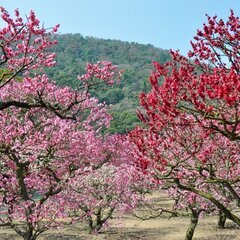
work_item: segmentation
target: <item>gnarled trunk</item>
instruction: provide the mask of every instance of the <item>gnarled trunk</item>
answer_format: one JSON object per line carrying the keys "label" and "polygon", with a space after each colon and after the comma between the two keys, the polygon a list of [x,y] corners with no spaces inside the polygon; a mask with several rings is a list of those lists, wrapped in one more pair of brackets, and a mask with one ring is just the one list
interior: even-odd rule
{"label": "gnarled trunk", "polygon": [[27,231],[27,232],[23,234],[23,239],[26,240],[36,240],[37,238],[37,236],[32,233],[34,232],[30,231]]}
{"label": "gnarled trunk", "polygon": [[31,235],[27,235],[22,238],[25,240],[36,240],[37,238]]}
{"label": "gnarled trunk", "polygon": [[190,224],[186,233],[185,240],[192,240],[196,226],[197,226],[199,217],[199,211],[195,210],[191,208],[190,207],[191,211],[191,217]]}
{"label": "gnarled trunk", "polygon": [[114,208],[110,208],[108,212],[106,213],[105,211],[105,216],[103,216],[103,209],[99,208],[95,214],[96,217],[95,222],[90,215],[88,218],[89,230],[90,233],[95,233],[100,231],[104,224],[108,219],[112,217],[112,214],[114,210]]}
{"label": "gnarled trunk", "polygon": [[218,228],[223,229],[225,228],[226,219],[226,215],[221,211],[219,211],[219,213],[218,218],[219,216],[218,221]]}
{"label": "gnarled trunk", "polygon": [[206,199],[207,199],[217,206],[226,216],[227,218],[231,220],[239,226],[240,226],[240,218],[236,215],[231,212],[231,210],[227,209],[224,205],[210,194],[208,194],[191,186],[186,186],[180,183],[179,179],[174,179],[175,182],[180,189],[192,192]]}

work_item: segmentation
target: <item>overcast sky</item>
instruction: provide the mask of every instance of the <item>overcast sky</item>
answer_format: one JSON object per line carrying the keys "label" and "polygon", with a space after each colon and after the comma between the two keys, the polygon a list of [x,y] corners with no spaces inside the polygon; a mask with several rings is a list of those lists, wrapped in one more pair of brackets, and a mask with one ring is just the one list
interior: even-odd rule
{"label": "overcast sky", "polygon": [[[114,39],[147,44],[149,43],[157,47],[165,49],[179,49],[184,56],[190,47],[189,42],[195,34],[197,29],[202,27],[202,25],[206,20],[206,13],[212,16],[216,14],[221,18],[226,19],[229,14],[231,8],[236,14],[240,16],[240,0],[0,0],[0,5],[4,7],[10,12],[17,8],[25,15],[32,9],[36,12],[37,17],[43,22],[46,27],[55,26],[58,22],[61,26],[60,33],[79,33],[85,36],[90,36],[107,39]],[[4,25],[0,21],[0,27]]]}

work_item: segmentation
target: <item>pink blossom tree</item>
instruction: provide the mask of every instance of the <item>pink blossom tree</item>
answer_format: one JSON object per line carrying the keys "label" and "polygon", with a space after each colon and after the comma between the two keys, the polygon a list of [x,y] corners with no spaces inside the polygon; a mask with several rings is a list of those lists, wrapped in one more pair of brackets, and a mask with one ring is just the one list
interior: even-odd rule
{"label": "pink blossom tree", "polygon": [[[63,198],[66,197],[66,203],[70,216],[76,221],[86,220],[88,224],[90,232],[93,233],[99,232],[112,216],[114,211],[118,211],[130,212],[140,204],[144,204],[146,192],[147,194],[154,188],[155,184],[149,181],[149,176],[142,174],[133,163],[133,147],[125,136],[117,135],[112,135],[108,136],[105,136],[100,143],[102,146],[98,148],[102,153],[98,152],[97,158],[103,158],[100,165],[98,164],[86,168],[84,173],[77,174],[69,180],[68,187],[62,192]],[[108,156],[108,161],[104,161],[105,158],[106,152]]]}
{"label": "pink blossom tree", "polygon": [[[56,226],[59,217],[64,217],[64,206],[64,200],[57,195],[66,188],[70,178],[75,176],[75,171],[78,170],[77,174],[81,174],[85,167],[94,164],[102,164],[101,161],[105,162],[109,158],[107,154],[100,159],[93,158],[97,153],[95,149],[96,134],[95,130],[84,129],[84,123],[74,122],[71,120],[63,120],[54,115],[50,117],[45,112],[38,109],[25,112],[26,111],[15,109],[1,114],[1,129],[5,132],[1,134],[1,207],[2,211],[0,220],[3,225],[11,227],[25,239],[36,239],[39,234],[52,227]],[[23,226],[17,224],[18,221],[22,221]]]}
{"label": "pink blossom tree", "polygon": [[108,163],[98,169],[89,169],[84,176],[82,173],[79,177],[71,179],[70,188],[67,195],[70,207],[70,214],[74,220],[72,221],[86,220],[88,224],[90,233],[98,233],[103,227],[108,225],[109,219],[113,217],[113,212],[130,212],[140,204],[144,204],[146,192],[147,194],[152,187],[149,183],[147,178],[138,171],[133,165],[125,164],[118,165],[118,166]]}
{"label": "pink blossom tree", "polygon": [[55,64],[54,59],[54,54],[48,52],[49,47],[56,43],[51,38],[51,33],[56,32],[58,25],[49,32],[42,27],[32,10],[25,21],[20,16],[18,10],[15,11],[15,19],[11,18],[7,11],[1,6],[2,18],[7,24],[0,32],[1,45],[0,64],[2,69],[0,79],[0,123],[1,127],[0,134],[0,152],[1,160],[0,189],[1,193],[0,198],[0,221],[2,226],[10,226],[26,240],[34,240],[43,232],[50,228],[58,225],[57,218],[66,216],[64,210],[64,200],[59,195],[66,187],[70,179],[92,165],[99,166],[108,161],[109,153],[101,154],[101,158],[97,157],[102,150],[99,141],[101,128],[109,126],[111,118],[104,104],[100,104],[96,98],[91,97],[89,90],[101,81],[107,85],[113,84],[114,79],[118,78],[120,74],[117,67],[108,62],[100,62],[87,65],[87,74],[79,78],[79,86],[77,90],[73,90],[67,87],[59,88],[54,81],[50,81],[46,75],[42,72],[44,67],[51,67]]}
{"label": "pink blossom tree", "polygon": [[0,46],[1,50],[1,63],[0,61],[1,68],[4,68],[9,71],[4,73],[1,77],[1,83],[0,87],[3,88],[7,84],[13,80],[18,74],[29,75],[29,70],[38,69],[43,67],[52,67],[55,63],[54,58],[56,54],[48,52],[48,49],[52,46],[58,42],[52,40],[52,33],[56,32],[59,26],[59,25],[56,26],[49,31],[42,27],[41,27],[40,22],[36,17],[34,12],[32,10],[26,20],[21,17],[18,10],[15,10],[15,18],[12,18],[8,12],[2,7],[0,7],[2,21],[6,23],[5,27],[1,29],[0,34],[0,38],[1,42]]}

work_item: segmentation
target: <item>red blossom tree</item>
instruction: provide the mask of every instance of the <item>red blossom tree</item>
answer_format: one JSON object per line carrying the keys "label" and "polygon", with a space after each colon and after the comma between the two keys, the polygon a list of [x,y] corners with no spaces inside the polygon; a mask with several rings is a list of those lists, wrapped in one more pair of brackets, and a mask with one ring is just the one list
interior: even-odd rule
{"label": "red blossom tree", "polygon": [[231,220],[240,226],[240,218],[230,210],[234,200],[239,207],[240,193],[239,165],[240,125],[240,79],[239,70],[240,48],[240,20],[232,11],[226,23],[216,17],[208,17],[208,23],[204,24],[203,31],[198,30],[195,40],[192,44],[193,50],[189,52],[189,58],[182,56],[177,52],[171,51],[172,61],[162,65],[156,62],[153,63],[154,69],[150,76],[149,80],[152,87],[151,92],[140,94],[140,103],[143,108],[139,113],[139,117],[146,127],[139,127],[130,133],[130,137],[137,147],[136,156],[139,166],[146,172],[150,171],[154,177],[158,179],[164,188],[178,187],[179,191],[187,191],[190,197],[193,193],[209,201],[222,211]]}

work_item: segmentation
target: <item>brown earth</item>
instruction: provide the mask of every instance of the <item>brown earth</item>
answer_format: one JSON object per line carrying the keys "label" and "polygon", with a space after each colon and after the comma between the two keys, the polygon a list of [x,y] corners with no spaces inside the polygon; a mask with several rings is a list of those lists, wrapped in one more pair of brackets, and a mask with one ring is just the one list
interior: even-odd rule
{"label": "brown earth", "polygon": [[[84,227],[78,224],[59,230],[50,231],[43,234],[39,237],[39,240],[179,240],[184,239],[186,230],[188,226],[189,219],[185,217],[177,217],[169,219],[165,218],[161,218],[143,221],[135,218],[136,217],[125,215],[121,220],[124,224],[119,227],[119,219],[111,219],[110,228],[104,232],[97,235],[89,235]],[[200,220],[199,224],[196,229],[194,236],[194,240],[240,240],[240,229],[228,221],[226,229],[218,229],[216,226],[216,217],[207,217]],[[19,237],[10,229],[5,228],[0,230],[0,240],[19,240],[22,238]]]}
{"label": "brown earth", "polygon": [[[185,238],[185,234],[189,223],[189,217],[185,216],[181,217],[174,217],[170,218],[165,215],[155,219],[145,220],[141,220],[133,216],[127,214],[117,218],[115,213],[115,217],[109,221],[109,228],[97,235],[89,235],[87,232],[87,228],[82,224],[71,225],[59,230],[53,230],[43,233],[39,238],[39,240],[180,240]],[[217,229],[217,216],[207,216],[201,218],[195,231],[194,238],[196,240],[240,240],[240,228],[228,220],[225,229]],[[21,238],[16,235],[13,230],[6,228],[0,228],[0,240],[21,240]],[[167,199],[161,199],[161,206],[168,206],[172,203]]]}

